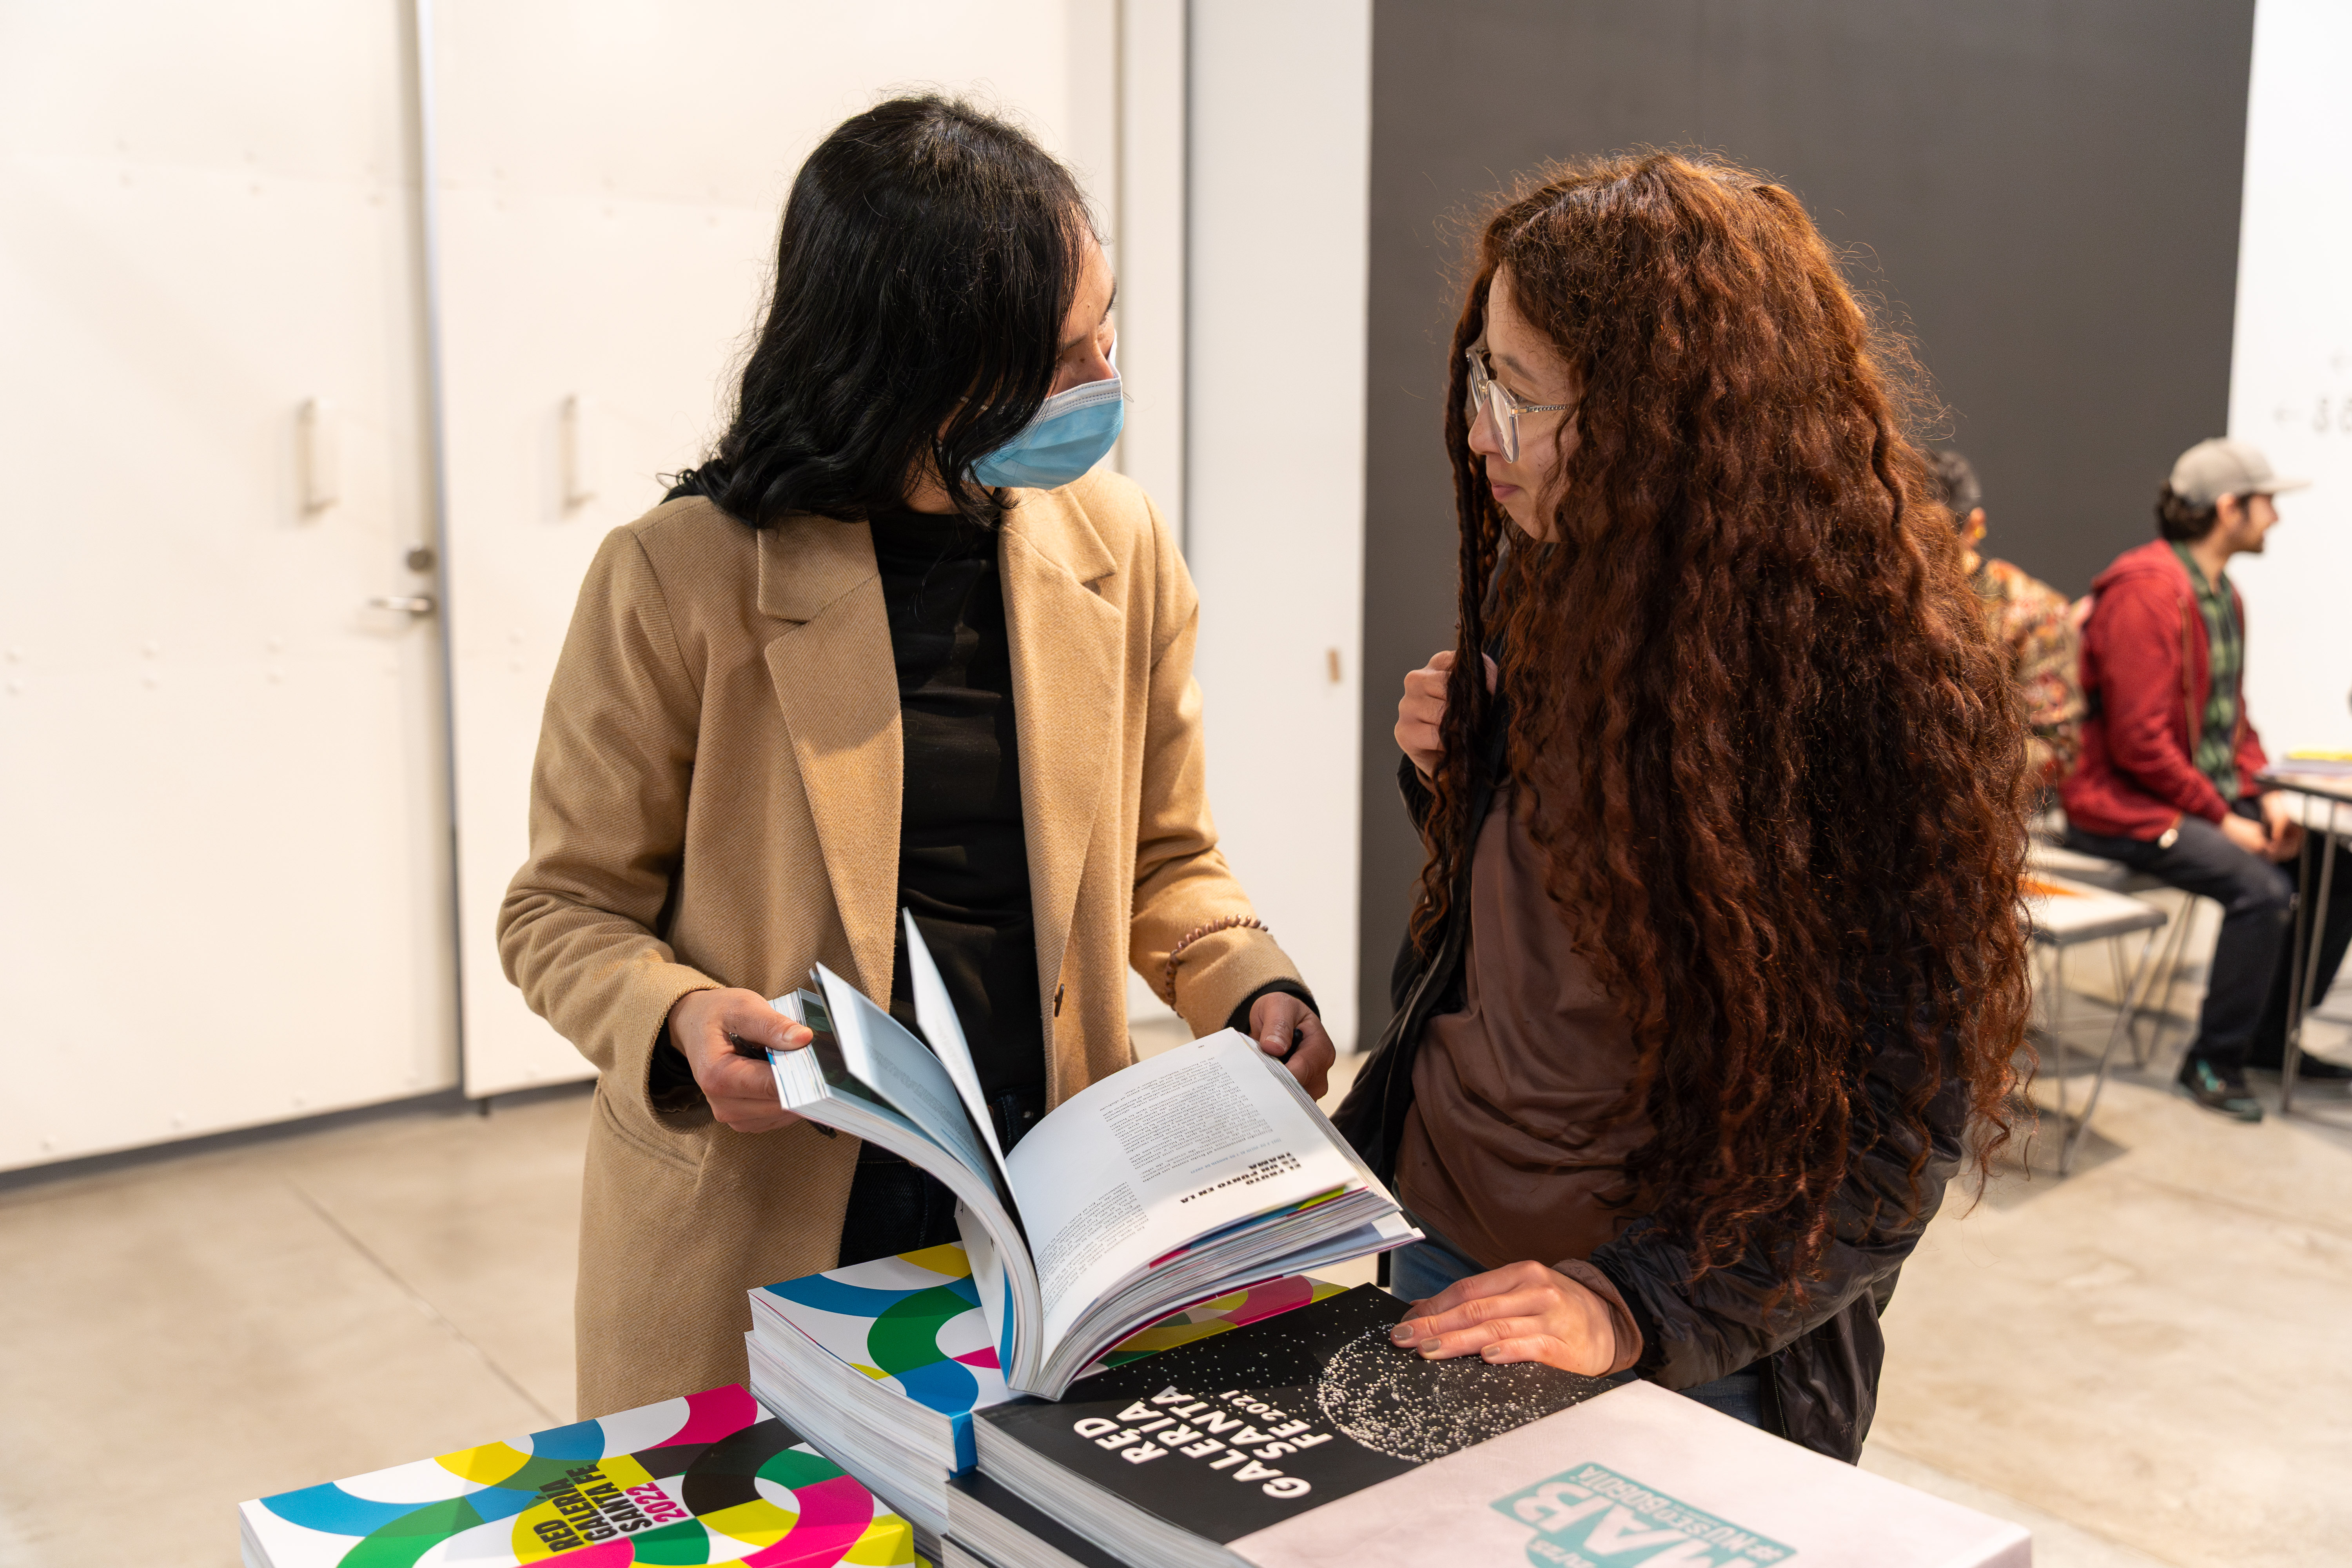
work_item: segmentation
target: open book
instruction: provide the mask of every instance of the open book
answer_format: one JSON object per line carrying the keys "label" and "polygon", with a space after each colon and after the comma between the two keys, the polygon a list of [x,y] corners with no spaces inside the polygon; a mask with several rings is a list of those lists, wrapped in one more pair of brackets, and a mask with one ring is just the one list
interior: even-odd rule
{"label": "open book", "polygon": [[814,1035],[809,1048],[770,1053],[783,1104],[803,1116],[887,1149],[940,1179],[958,1197],[960,1227],[1007,1384],[1018,1391],[1057,1398],[1079,1372],[1129,1334],[1172,1311],[1259,1281],[1300,1273],[1419,1239],[1389,1193],[1285,1068],[1244,1035],[1228,1029],[1131,1066],[1082,1090],[1042,1118],[1009,1153],[1000,1146],[955,1010],[914,921],[905,918],[916,1013],[929,1047],[837,974],[818,965],[814,986],[774,1003]]}

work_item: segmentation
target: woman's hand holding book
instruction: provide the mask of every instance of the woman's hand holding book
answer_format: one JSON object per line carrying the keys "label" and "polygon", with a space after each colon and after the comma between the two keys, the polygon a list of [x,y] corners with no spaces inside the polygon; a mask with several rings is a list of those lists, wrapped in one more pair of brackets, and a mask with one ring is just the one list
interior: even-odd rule
{"label": "woman's hand holding book", "polygon": [[768,1049],[795,1050],[806,1046],[813,1037],[809,1029],[788,1019],[758,993],[736,987],[691,992],[672,1005],[667,1025],[670,1042],[681,1052],[719,1121],[737,1132],[756,1133],[780,1130],[803,1119],[782,1107]]}
{"label": "woman's hand holding book", "polygon": [[1316,1013],[1300,998],[1285,993],[1271,993],[1259,998],[1250,1009],[1250,1034],[1265,1054],[1283,1062],[1310,1098],[1319,1100],[1328,1089],[1328,1071],[1336,1059],[1336,1048]]}

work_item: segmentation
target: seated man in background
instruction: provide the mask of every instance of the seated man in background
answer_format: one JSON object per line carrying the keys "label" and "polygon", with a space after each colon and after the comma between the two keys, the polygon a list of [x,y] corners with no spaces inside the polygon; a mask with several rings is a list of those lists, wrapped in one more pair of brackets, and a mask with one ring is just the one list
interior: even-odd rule
{"label": "seated man in background", "polygon": [[[2277,514],[2272,497],[2305,482],[2279,479],[2252,445],[2219,439],[2201,442],[2179,458],[2156,507],[2160,539],[2124,553],[2094,582],[2094,604],[2084,631],[2082,679],[2090,700],[2080,765],[2062,786],[2070,847],[2121,862],[2222,905],[2223,916],[2198,1030],[2179,1071],[2179,1086],[2201,1107],[2252,1122],[2263,1114],[2244,1079],[2246,1067],[2280,1066],[2294,956],[2289,950],[2302,834],[2286,798],[2256,784],[2266,759],[2242,699],[2245,615],[2224,568],[2234,553],[2259,553]],[[2326,993],[2352,931],[2352,871],[2338,864],[2314,999]],[[2311,1079],[2352,1079],[2352,1069],[2306,1057],[2300,1071]]]}
{"label": "seated man in background", "polygon": [[1967,458],[1953,450],[1933,453],[1934,470],[1945,502],[1961,530],[1966,564],[1994,640],[2010,656],[2011,680],[2023,704],[2029,727],[2029,775],[2047,795],[2072,769],[2080,752],[2080,731],[2085,707],[2078,671],[2079,640],[2063,595],[2011,563],[1980,555],[1979,548],[1987,531],[1980,483]]}

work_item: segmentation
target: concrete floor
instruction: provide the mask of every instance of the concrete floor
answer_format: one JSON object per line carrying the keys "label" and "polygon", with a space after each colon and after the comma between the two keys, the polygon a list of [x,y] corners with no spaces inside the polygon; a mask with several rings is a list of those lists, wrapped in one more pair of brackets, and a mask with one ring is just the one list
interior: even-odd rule
{"label": "concrete floor", "polygon": [[[0,1190],[0,1564],[62,1568],[120,1561],[126,1532],[152,1568],[229,1568],[237,1562],[235,1502],[558,1423],[571,1417],[571,1276],[586,1099],[575,1093],[474,1113],[414,1113]],[[1974,1208],[1955,1200],[1931,1227],[1888,1316],[1889,1366],[1865,1468],[2030,1525],[2042,1568],[2342,1563],[2352,1527],[2352,1363],[2341,1347],[2352,1312],[2352,1102],[2336,1088],[2307,1090],[2295,1117],[2248,1129],[2210,1117],[2165,1092],[2161,1074],[2125,1071],[2110,1087],[2079,1168],[2066,1182],[2011,1164]],[[2339,988],[2331,1012],[2352,1017],[2352,990]],[[2338,1026],[2326,1048],[2350,1060]]]}

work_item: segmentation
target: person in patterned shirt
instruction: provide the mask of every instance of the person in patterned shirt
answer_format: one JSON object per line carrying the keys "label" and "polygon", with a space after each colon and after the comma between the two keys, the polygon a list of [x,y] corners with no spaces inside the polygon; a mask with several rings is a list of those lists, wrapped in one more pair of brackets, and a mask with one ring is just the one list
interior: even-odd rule
{"label": "person in patterned shirt", "polygon": [[1987,627],[2009,655],[2014,682],[2029,722],[2029,775],[2045,791],[2053,790],[2073,768],[2080,753],[2080,731],[2086,709],[2079,677],[2079,643],[2064,596],[2010,562],[1981,555],[1979,549],[1987,530],[1980,484],[1968,458],[1949,449],[1933,454],[1934,468],[1947,504],[1962,531],[1966,564],[1983,607]]}

